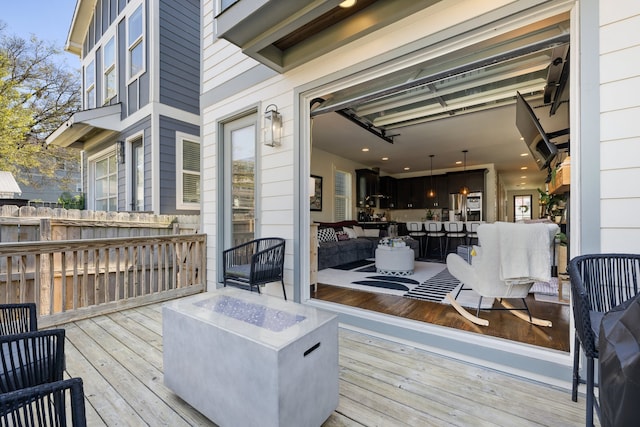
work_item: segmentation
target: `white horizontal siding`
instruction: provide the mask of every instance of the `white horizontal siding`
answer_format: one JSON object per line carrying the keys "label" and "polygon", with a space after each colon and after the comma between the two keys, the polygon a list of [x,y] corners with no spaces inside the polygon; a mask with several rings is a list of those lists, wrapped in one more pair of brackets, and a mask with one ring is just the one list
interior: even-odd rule
{"label": "white horizontal siding", "polygon": [[600,66],[600,79],[601,83],[606,83],[619,80],[627,79],[636,76],[640,65],[640,45],[630,47],[620,50],[616,50],[601,55]]}
{"label": "white horizontal siding", "polygon": [[[640,28],[640,15],[636,15],[620,21],[602,26],[600,33],[600,54],[608,53],[640,45],[640,31],[637,30]],[[635,3],[640,3],[636,1]]]}
{"label": "white horizontal siding", "polygon": [[626,169],[630,168],[637,167],[640,157],[640,137],[633,138],[611,141],[606,141],[601,144],[600,149],[600,162],[601,170],[608,170],[620,168]]}
{"label": "white horizontal siding", "polygon": [[640,15],[640,2],[637,0],[600,0],[599,15],[600,25],[604,26],[611,23],[624,20],[634,16]]}
{"label": "white horizontal siding", "polygon": [[636,0],[600,0],[600,104],[601,118],[600,122],[601,156],[600,170],[601,240],[601,251],[606,252],[625,252],[638,253],[637,238],[640,238],[640,216],[634,214],[640,210],[640,188],[634,184],[640,181],[640,102],[637,95],[640,91],[640,32],[636,31],[640,23],[640,3]]}
{"label": "white horizontal siding", "polygon": [[640,75],[627,79],[604,84],[601,87],[600,96],[600,112],[606,112],[616,110],[632,108],[638,106],[638,94],[640,94]]}

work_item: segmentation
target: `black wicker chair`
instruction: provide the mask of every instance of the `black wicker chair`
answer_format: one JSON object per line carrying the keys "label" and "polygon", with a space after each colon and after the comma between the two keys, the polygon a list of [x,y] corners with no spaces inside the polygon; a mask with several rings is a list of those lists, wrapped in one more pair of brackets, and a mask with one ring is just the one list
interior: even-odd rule
{"label": "black wicker chair", "polygon": [[5,336],[0,336],[0,393],[4,393],[41,384],[62,380],[64,369],[64,351],[65,329],[52,329]]}
{"label": "black wicker chair", "polygon": [[254,286],[260,294],[260,286],[272,282],[281,281],[284,299],[287,299],[283,276],[285,245],[285,240],[281,238],[259,238],[223,251],[223,274],[224,286],[231,285],[246,288],[252,291]]}
{"label": "black wicker chair", "polygon": [[73,378],[66,380],[53,382],[6,393],[0,395],[0,425],[5,426],[13,425],[36,426],[63,426],[83,427],[87,425],[86,420],[83,385],[81,378]]}
{"label": "black wicker chair", "polygon": [[579,256],[572,259],[569,264],[569,269],[575,326],[576,331],[573,367],[572,401],[577,401],[577,394],[578,384],[586,382],[579,375],[580,348],[581,344],[587,360],[586,372],[587,376],[586,383],[587,387],[586,396],[586,426],[592,426],[594,407],[599,418],[600,411],[598,402],[594,395],[594,359],[598,359],[598,337],[601,321],[605,313],[636,295],[639,291],[640,269],[640,254],[593,254]]}
{"label": "black wicker chair", "polygon": [[37,331],[37,315],[35,303],[19,303],[15,304],[0,304],[0,335],[7,335],[23,333],[24,332]]}

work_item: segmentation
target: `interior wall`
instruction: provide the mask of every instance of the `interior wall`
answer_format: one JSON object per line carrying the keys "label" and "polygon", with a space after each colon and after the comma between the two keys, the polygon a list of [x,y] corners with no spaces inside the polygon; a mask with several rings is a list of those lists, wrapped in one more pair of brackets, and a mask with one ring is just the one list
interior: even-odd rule
{"label": "interior wall", "polygon": [[526,196],[530,195],[532,198],[532,219],[538,219],[540,211],[539,194],[537,190],[519,190],[515,191],[506,191],[507,222],[513,222],[515,217],[514,212],[514,196]]}
{"label": "interior wall", "polygon": [[322,176],[322,211],[311,211],[310,216],[312,222],[332,222],[335,220],[334,215],[334,202],[333,198],[334,180],[335,170],[351,173],[352,178],[351,181],[352,206],[351,219],[357,219],[356,200],[356,178],[355,169],[369,168],[367,166],[316,148],[312,148],[310,168],[311,175]]}

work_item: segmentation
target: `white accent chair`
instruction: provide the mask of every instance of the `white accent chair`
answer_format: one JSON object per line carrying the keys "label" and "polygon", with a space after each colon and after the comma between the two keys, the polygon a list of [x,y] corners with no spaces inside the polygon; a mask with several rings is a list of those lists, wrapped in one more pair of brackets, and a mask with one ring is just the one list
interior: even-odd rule
{"label": "white accent chair", "polygon": [[[448,254],[446,262],[450,273],[462,282],[462,287],[473,290],[480,295],[480,302],[475,316],[462,307],[450,292],[446,298],[461,315],[474,323],[485,326],[489,324],[487,320],[479,318],[480,305],[483,297],[498,298],[505,309],[520,318],[540,326],[552,326],[550,321],[534,318],[529,312],[525,298],[536,281],[549,282],[551,275],[552,246],[559,227],[555,224],[539,223],[533,224],[495,223],[480,225],[477,230],[480,247],[474,245],[470,264],[457,254]],[[518,298],[523,300],[524,308],[517,308],[503,300],[505,298]],[[522,314],[521,310],[526,310],[528,315]]]}

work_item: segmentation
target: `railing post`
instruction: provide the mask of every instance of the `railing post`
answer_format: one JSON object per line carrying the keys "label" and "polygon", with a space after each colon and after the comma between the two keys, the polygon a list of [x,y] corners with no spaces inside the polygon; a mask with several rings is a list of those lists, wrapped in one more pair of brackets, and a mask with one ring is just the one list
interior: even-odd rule
{"label": "railing post", "polygon": [[[50,268],[51,258],[49,254],[40,257],[40,275],[39,279],[40,287],[40,297],[39,306],[41,315],[51,314],[51,298],[50,300],[52,282],[53,278],[50,274],[51,269]],[[49,218],[42,218],[40,221],[40,241],[51,241],[51,222]]]}

